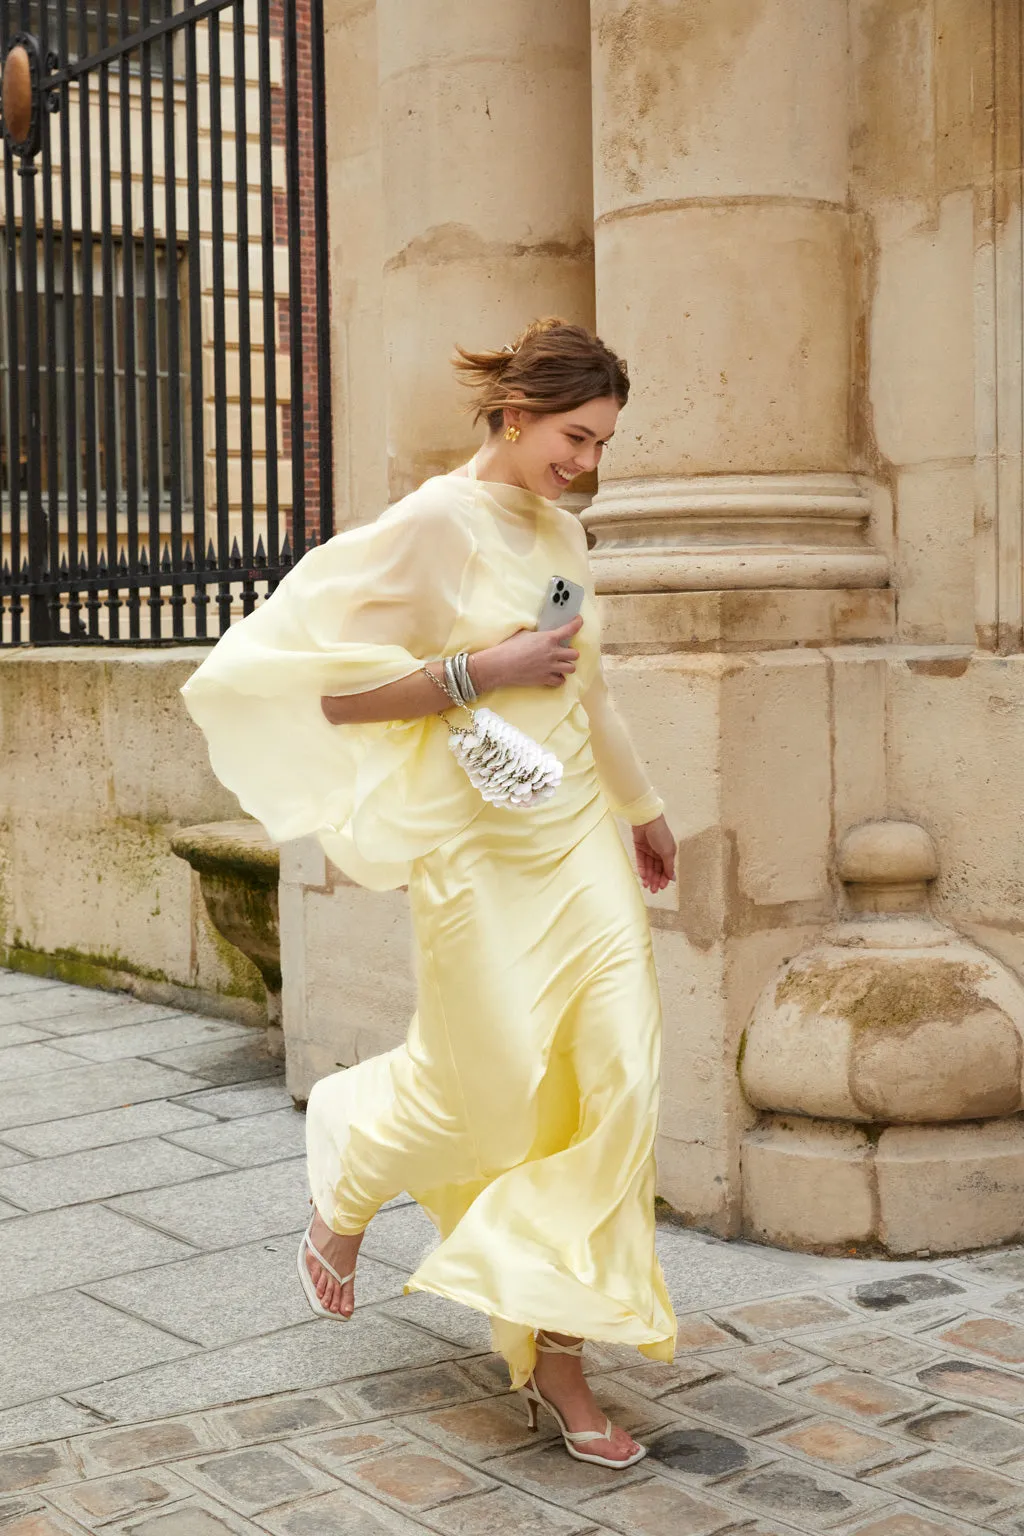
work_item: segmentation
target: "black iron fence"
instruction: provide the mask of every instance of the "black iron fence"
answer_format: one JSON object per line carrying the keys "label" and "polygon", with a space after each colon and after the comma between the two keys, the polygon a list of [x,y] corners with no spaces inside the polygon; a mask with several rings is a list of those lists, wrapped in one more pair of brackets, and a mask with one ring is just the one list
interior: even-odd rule
{"label": "black iron fence", "polygon": [[215,636],[274,587],[301,552],[333,532],[323,0],[0,0],[2,171],[0,219],[0,645],[180,641]]}

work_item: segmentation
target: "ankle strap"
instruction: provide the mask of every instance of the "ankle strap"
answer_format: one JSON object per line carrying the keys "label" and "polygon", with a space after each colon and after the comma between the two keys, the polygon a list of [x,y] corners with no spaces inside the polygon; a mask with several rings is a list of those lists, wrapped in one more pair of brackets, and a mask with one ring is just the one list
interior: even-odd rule
{"label": "ankle strap", "polygon": [[536,1347],[539,1352],[579,1357],[583,1355],[584,1343],[582,1339],[573,1345],[564,1345],[554,1340],[546,1338],[538,1331],[536,1338]]}

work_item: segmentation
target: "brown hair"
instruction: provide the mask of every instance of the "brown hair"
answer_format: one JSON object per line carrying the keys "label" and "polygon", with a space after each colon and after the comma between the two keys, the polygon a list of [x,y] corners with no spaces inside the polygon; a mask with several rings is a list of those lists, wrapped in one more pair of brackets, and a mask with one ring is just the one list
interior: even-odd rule
{"label": "brown hair", "polygon": [[460,382],[473,391],[474,423],[485,417],[492,432],[500,428],[506,406],[546,416],[575,410],[591,399],[613,396],[622,407],[627,402],[630,384],[625,363],[589,330],[557,318],[546,318],[533,321],[512,343],[497,351],[472,352],[457,345],[453,365]]}

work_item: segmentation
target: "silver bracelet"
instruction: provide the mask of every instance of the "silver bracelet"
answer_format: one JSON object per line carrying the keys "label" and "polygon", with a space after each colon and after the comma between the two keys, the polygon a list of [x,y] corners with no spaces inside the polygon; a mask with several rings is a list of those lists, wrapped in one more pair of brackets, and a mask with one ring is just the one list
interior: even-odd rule
{"label": "silver bracelet", "polygon": [[476,702],[478,694],[469,670],[469,656],[467,652],[461,652],[455,658],[455,670],[461,693],[465,702],[470,703]]}
{"label": "silver bracelet", "polygon": [[454,658],[446,657],[443,662],[443,673],[447,690],[450,696],[460,703],[464,702],[455,669]]}

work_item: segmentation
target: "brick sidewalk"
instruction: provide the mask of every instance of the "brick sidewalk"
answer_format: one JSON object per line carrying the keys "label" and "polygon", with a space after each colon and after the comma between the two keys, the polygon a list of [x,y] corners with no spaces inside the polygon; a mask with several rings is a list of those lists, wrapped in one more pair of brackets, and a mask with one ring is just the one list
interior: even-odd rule
{"label": "brick sidewalk", "polygon": [[531,1436],[478,1316],[426,1295],[402,1296],[402,1284],[434,1237],[417,1207],[399,1200],[375,1220],[360,1254],[357,1316],[346,1326],[311,1319],[294,1278],[294,1254],[306,1209],[302,1122],[252,1030],[130,1000],[0,972],[0,1529],[8,1536],[93,1532],[139,1536],[210,1536],[258,1531],[283,1536],[500,1536],[617,1533],[627,1536],[820,1536],[945,1536],[972,1531],[1024,1536],[1024,1248],[962,1261],[900,1265],[805,1259],[662,1226],[658,1246],[682,1327],[675,1365],[640,1364],[634,1351],[589,1348],[595,1389],[611,1415],[651,1446],[649,1458],[623,1475],[570,1462],[547,1425]]}

